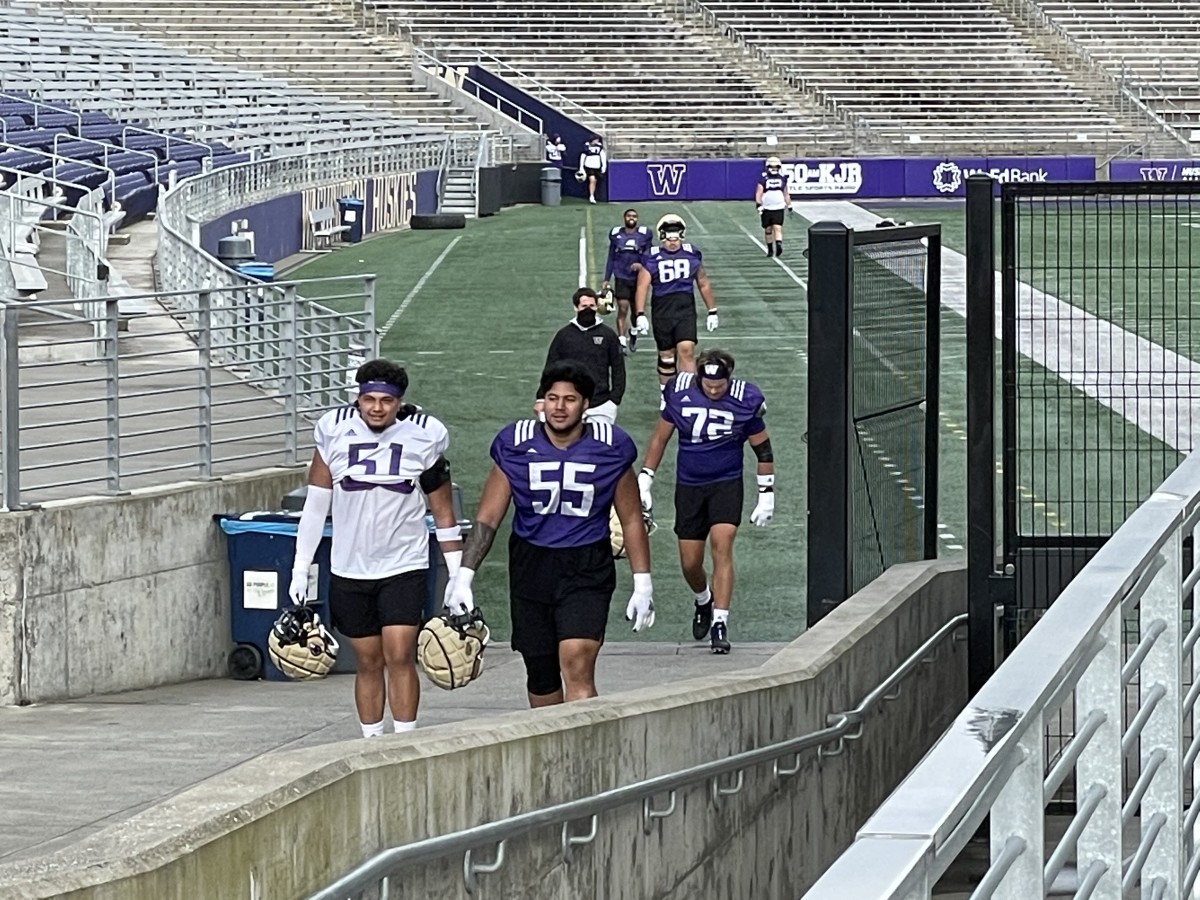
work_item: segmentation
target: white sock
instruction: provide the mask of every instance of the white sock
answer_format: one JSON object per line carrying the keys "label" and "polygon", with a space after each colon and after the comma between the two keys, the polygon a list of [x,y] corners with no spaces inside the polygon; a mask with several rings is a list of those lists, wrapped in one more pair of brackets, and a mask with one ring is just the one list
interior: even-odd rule
{"label": "white sock", "polygon": [[698,606],[705,605],[711,602],[712,598],[710,586],[706,585],[703,591],[695,594],[695,604]]}
{"label": "white sock", "polygon": [[713,614],[713,623],[727,623],[729,615],[729,609],[714,609]]}
{"label": "white sock", "polygon": [[403,722],[399,721],[394,721],[394,733],[401,733],[413,731],[416,726],[416,722],[414,721]]}
{"label": "white sock", "polygon": [[369,738],[384,735],[384,720],[380,720],[379,722],[371,724],[360,722],[363,738]]}

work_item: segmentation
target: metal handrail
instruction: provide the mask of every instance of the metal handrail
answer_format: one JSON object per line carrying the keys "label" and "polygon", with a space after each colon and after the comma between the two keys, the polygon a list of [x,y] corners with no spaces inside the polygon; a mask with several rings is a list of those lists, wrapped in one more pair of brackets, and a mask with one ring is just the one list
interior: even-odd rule
{"label": "metal handrail", "polygon": [[[1193,784],[1195,757],[1185,753],[1188,704],[1194,702],[1200,669],[1195,642],[1184,632],[1191,609],[1182,586],[1195,580],[1200,567],[1184,561],[1183,539],[1192,532],[1200,506],[1200,453],[1194,451],[1125,522],[1071,582],[920,763],[859,831],[856,840],[805,895],[805,900],[915,900],[926,897],[969,838],[990,816],[992,863],[985,885],[971,896],[988,899],[1003,880],[1005,896],[1041,898],[1079,842],[1079,882],[1102,885],[1105,897],[1121,896],[1141,880],[1144,890],[1159,896],[1187,897],[1200,862],[1193,832],[1197,799],[1186,816],[1182,790]],[[1041,820],[1046,802],[1073,767],[1077,777],[1078,814],[1056,847],[1043,847]],[[1074,737],[1047,775],[1046,725],[1073,693],[1077,720]],[[1123,860],[1122,828],[1140,811],[1142,842],[1133,856]],[[1001,851],[1010,837],[1026,842],[1024,856],[1014,865]],[[1127,709],[1123,686],[1138,668],[1137,709]],[[1126,759],[1139,766],[1135,784],[1126,786]],[[1123,633],[1128,626],[1138,629],[1139,639],[1131,643]],[[1001,878],[990,874],[1012,865],[1013,869]],[[1154,843],[1163,830],[1168,835],[1161,847]]]}
{"label": "metal handrail", "polygon": [[[777,779],[795,774],[796,768],[779,767],[779,760],[793,759],[803,752],[835,745],[825,756],[840,755],[845,742],[861,737],[863,717],[874,707],[899,695],[893,692],[918,665],[930,663],[941,642],[967,624],[966,613],[949,620],[852,709],[830,715],[831,724],[815,732],[606,791],[588,797],[564,802],[452,833],[389,849],[377,854],[329,886],[311,895],[309,900],[341,900],[407,865],[439,859],[454,853],[465,853],[464,878],[470,886],[476,872],[494,871],[470,860],[472,852],[482,847],[498,845],[547,825],[564,825],[564,846],[586,842],[583,838],[569,839],[567,828],[572,822],[592,818],[592,839],[595,835],[595,816],[642,801],[644,825],[670,813],[653,810],[649,804],[658,796],[671,794],[670,809],[674,810],[674,794],[680,789],[710,781],[717,795],[730,795],[740,790],[745,769],[766,763],[774,763],[773,774]],[[722,787],[721,778],[735,776],[734,787]],[[503,861],[502,848],[495,863]]]}
{"label": "metal handrail", "polygon": [[[455,79],[443,79],[448,84],[461,93],[480,101],[525,128],[538,135],[544,134],[544,124],[541,117],[523,107],[518,103],[497,93],[465,73],[455,72]],[[434,55],[414,45],[413,50],[416,65],[428,71],[436,77],[441,77],[441,69],[448,72],[455,71],[455,67],[442,61]],[[517,116],[511,116],[504,108],[504,104],[516,110]],[[421,64],[422,59],[429,61],[435,69],[431,70]],[[484,99],[481,92],[494,99],[494,103]],[[468,91],[463,88],[464,84],[470,84],[474,90]],[[523,117],[532,120],[533,125],[527,125]]]}

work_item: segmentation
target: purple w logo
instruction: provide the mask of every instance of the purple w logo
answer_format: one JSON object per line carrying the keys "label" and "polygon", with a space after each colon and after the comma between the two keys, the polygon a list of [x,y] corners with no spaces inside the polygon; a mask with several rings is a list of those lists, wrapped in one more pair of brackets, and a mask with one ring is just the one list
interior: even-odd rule
{"label": "purple w logo", "polygon": [[654,196],[661,197],[675,197],[679,194],[687,168],[686,163],[670,163],[668,164],[647,164],[646,169],[650,181],[651,191]]}

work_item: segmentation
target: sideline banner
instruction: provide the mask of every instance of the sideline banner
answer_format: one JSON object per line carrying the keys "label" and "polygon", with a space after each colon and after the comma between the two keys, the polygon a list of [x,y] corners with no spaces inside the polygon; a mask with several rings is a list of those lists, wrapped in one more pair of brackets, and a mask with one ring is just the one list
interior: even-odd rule
{"label": "sideline banner", "polygon": [[[1000,182],[1094,181],[1096,158],[1088,156],[1069,157],[847,158],[784,160],[783,168],[789,179],[789,192],[794,199],[833,198],[886,199],[965,196],[965,178],[976,173],[989,174]],[[609,165],[609,199],[615,201],[753,199],[756,181],[763,168],[763,159],[721,160],[695,159],[616,161]]]}
{"label": "sideline banner", "polygon": [[1113,181],[1168,181],[1172,182],[1200,180],[1200,160],[1123,160],[1109,162],[1109,178]]}

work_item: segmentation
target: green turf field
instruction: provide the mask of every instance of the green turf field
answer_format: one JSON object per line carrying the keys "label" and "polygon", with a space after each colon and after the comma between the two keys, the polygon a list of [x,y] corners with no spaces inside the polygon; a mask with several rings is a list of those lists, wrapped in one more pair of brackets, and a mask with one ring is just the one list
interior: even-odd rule
{"label": "green turf field", "polygon": [[[620,223],[621,204],[590,206],[569,202],[561,208],[521,207],[470,223],[464,231],[405,232],[387,235],[316,258],[293,277],[377,273],[377,313],[383,354],[409,367],[410,396],[444,421],[451,431],[454,478],[462,486],[470,516],[490,462],[486,449],[502,425],[530,414],[537,379],[551,335],[571,317],[569,297],[580,281],[580,233],[586,235],[585,278],[594,287],[601,281],[608,229]],[[737,582],[730,628],[733,641],[789,640],[802,630],[805,613],[807,337],[806,264],[801,255],[808,223],[798,216],[787,223],[783,264],[764,257],[752,203],[638,203],[642,223],[652,224],[667,211],[680,212],[688,223],[688,238],[702,248],[721,315],[721,329],[711,336],[701,331],[701,347],[722,346],[736,356],[739,374],[764,390],[778,476],[776,517],[770,528],[754,529],[746,518],[737,542]],[[963,317],[947,309],[942,318],[939,552],[950,557],[963,553],[965,526],[965,330]],[[656,480],[656,517],[661,527],[652,538],[658,622],[650,632],[634,637],[622,619],[631,580],[623,563],[609,631],[610,640],[686,640],[692,599],[678,572],[671,518],[674,454],[669,451]],[[1046,501],[1055,491],[1035,451],[1022,459],[1019,483],[1027,529],[1040,534],[1067,530],[1080,511]],[[628,358],[629,387],[618,422],[643,448],[658,416],[653,346]],[[504,539],[502,533],[477,582],[477,594],[499,639],[508,637]],[[916,222],[941,221],[945,248],[963,250],[962,204],[944,203],[871,210]],[[1103,434],[1097,441],[1123,448],[1157,443],[1125,420],[1080,394],[1072,399]],[[1071,439],[1033,416],[1028,423],[1034,447],[1053,447]],[[1095,467],[1070,477],[1096,482]],[[1097,292],[1095,313],[1104,314],[1104,299]]]}

